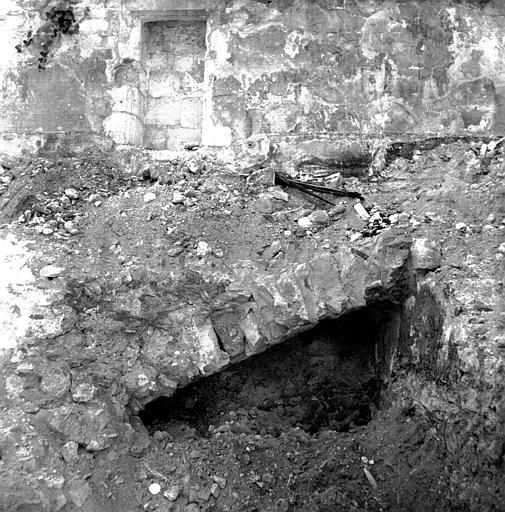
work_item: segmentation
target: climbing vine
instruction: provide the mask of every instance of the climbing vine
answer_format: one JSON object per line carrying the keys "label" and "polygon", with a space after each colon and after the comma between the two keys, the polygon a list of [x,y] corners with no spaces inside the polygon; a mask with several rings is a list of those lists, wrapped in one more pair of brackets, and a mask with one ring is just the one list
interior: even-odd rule
{"label": "climbing vine", "polygon": [[84,8],[84,15],[82,19],[77,21],[73,8],[69,3],[63,2],[55,6],[45,13],[45,21],[35,32],[31,27],[25,39],[15,47],[20,54],[28,47],[37,54],[36,60],[38,69],[42,70],[46,69],[49,57],[52,55],[51,51],[56,41],[60,39],[62,35],[72,35],[78,32],[80,24],[89,13],[89,8]]}

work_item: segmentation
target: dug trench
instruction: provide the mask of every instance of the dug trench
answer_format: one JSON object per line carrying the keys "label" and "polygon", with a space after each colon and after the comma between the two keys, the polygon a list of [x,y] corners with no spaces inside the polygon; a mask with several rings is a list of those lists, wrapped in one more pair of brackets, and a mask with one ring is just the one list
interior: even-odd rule
{"label": "dug trench", "polygon": [[401,312],[395,305],[384,303],[355,311],[335,320],[327,320],[304,332],[244,361],[230,366],[220,373],[199,380],[179,390],[171,397],[161,397],[149,403],[139,415],[142,421],[152,433],[166,432],[171,439],[210,436],[213,431],[277,436],[293,427],[302,429],[311,435],[324,430],[344,431],[368,423],[380,404],[381,391],[387,385],[391,360],[397,342]]}
{"label": "dug trench", "polygon": [[[160,397],[148,403],[138,416],[150,434],[153,445],[160,447],[144,456],[145,479],[162,483],[163,494],[159,498],[159,506],[175,510],[324,510],[340,506],[342,510],[383,510],[381,498],[363,475],[364,466],[371,468],[365,456],[367,424],[379,413],[390,380],[391,368],[401,334],[404,311],[400,305],[382,301],[331,320],[327,320],[249,359],[232,364],[219,373],[198,380],[178,390],[171,397]],[[145,497],[148,509],[156,510],[158,496]]]}

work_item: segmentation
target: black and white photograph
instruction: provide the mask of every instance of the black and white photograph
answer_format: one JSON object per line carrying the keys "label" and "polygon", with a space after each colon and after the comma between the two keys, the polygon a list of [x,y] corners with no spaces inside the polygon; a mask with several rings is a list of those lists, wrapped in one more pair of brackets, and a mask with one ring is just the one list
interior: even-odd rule
{"label": "black and white photograph", "polygon": [[0,0],[0,512],[505,512],[505,0]]}

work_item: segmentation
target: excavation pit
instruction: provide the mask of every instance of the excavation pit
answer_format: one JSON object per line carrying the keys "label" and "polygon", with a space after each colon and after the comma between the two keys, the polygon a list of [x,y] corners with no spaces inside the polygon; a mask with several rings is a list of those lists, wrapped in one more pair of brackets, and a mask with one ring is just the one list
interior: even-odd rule
{"label": "excavation pit", "polygon": [[172,397],[161,397],[149,403],[138,416],[151,433],[158,431],[167,432],[175,439],[205,437],[216,431],[277,436],[296,426],[311,434],[324,430],[346,431],[369,422],[380,404],[381,394],[387,384],[391,360],[398,339],[401,313],[400,309],[388,303],[355,311],[335,320],[324,321],[313,328],[242,362],[234,364],[217,374],[204,378],[176,391]]}

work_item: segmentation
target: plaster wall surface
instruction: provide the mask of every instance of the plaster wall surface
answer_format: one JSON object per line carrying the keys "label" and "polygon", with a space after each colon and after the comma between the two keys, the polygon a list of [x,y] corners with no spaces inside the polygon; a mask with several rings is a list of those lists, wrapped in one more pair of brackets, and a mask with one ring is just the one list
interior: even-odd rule
{"label": "plaster wall surface", "polygon": [[[53,44],[46,69],[37,71],[37,38],[44,27],[46,11],[59,4],[53,0],[3,0],[0,9],[0,37],[3,51],[0,57],[1,110],[0,129],[0,152],[5,154],[43,146],[47,140],[67,134],[108,137],[118,144],[144,145],[153,124],[148,115],[161,115],[163,109],[145,109],[149,84],[145,24],[154,21],[206,19],[205,64],[200,82],[203,93],[201,118],[195,105],[188,107],[189,117],[200,117],[203,145],[226,146],[248,138],[359,137],[397,137],[456,134],[503,133],[505,126],[505,6],[500,2],[381,1],[361,0],[355,2],[315,0],[230,1],[92,0],[72,2],[79,29],[74,35],[62,35]],[[21,43],[31,28],[35,34],[34,43],[17,52],[14,45]],[[191,77],[192,67],[180,71]],[[170,126],[170,111],[163,126]],[[187,110],[181,103],[176,109]]]}

